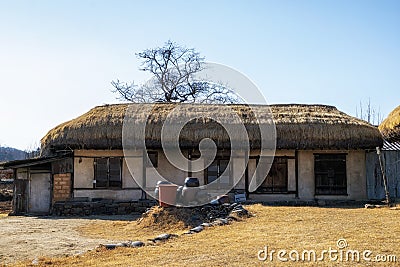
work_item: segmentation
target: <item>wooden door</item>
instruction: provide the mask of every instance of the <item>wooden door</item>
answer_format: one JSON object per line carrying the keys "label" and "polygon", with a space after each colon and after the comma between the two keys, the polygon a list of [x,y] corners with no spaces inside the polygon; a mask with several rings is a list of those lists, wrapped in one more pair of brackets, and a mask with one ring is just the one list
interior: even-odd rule
{"label": "wooden door", "polygon": [[23,214],[27,212],[27,198],[26,200],[27,192],[27,188],[28,180],[16,179],[14,181],[14,206],[14,210],[16,214]]}
{"label": "wooden door", "polygon": [[29,208],[29,213],[33,213],[44,214],[49,213],[50,209],[51,193],[51,173],[31,173],[30,180]]}

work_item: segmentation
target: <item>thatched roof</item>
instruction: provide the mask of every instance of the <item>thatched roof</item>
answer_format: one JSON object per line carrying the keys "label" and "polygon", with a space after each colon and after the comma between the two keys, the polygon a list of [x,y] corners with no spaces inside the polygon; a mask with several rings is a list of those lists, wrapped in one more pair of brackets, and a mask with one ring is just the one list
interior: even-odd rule
{"label": "thatched roof", "polygon": [[[239,104],[228,106],[237,113],[242,120],[249,135],[251,147],[255,148],[259,147],[260,132],[254,117],[253,110],[258,114],[265,114],[265,116],[257,115],[258,123],[263,124],[268,124],[272,121],[268,115],[272,111],[276,128],[277,141],[276,145],[277,149],[368,149],[382,146],[382,138],[377,128],[362,120],[350,116],[337,110],[334,106],[289,104],[279,105],[254,105],[248,106]],[[134,111],[134,119],[147,123],[146,134],[146,145],[152,147],[159,147],[161,127],[170,111],[175,108],[176,104],[157,103],[159,104],[118,104],[99,106],[76,118],[60,125],[51,130],[41,139],[42,149],[42,155],[50,155],[50,151],[68,149],[122,149],[121,136],[125,113],[128,107]],[[220,148],[230,143],[226,133],[215,121],[199,118],[186,125],[180,136],[180,143],[183,148],[197,145],[200,140],[206,137],[212,138]],[[223,105],[212,105],[182,104],[191,110],[200,108],[224,117]],[[142,113],[150,105],[154,107],[150,115]],[[184,119],[188,114],[177,114]]]}
{"label": "thatched roof", "polygon": [[400,142],[400,106],[399,106],[393,110],[383,122],[379,125],[379,129],[386,140],[390,142]]}

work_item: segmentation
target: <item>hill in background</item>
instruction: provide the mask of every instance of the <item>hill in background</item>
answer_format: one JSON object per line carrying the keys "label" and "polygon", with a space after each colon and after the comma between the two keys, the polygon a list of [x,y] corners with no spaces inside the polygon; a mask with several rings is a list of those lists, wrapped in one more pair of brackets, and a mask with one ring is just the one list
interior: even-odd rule
{"label": "hill in background", "polygon": [[0,162],[7,161],[23,159],[26,159],[28,155],[27,154],[25,151],[19,150],[14,148],[6,147],[0,147]]}

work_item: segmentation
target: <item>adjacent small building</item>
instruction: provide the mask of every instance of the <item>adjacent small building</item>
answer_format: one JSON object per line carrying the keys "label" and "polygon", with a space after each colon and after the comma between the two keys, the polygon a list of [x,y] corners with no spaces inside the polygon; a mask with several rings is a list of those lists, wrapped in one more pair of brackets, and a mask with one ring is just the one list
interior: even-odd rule
{"label": "adjacent small building", "polygon": [[385,189],[382,174],[382,169],[385,173],[387,188],[391,199],[400,199],[400,106],[397,106],[379,126],[379,129],[383,137],[384,141],[381,154],[381,158],[382,166],[379,161],[376,153],[367,153],[367,175],[368,195],[369,199],[377,199],[379,200],[385,198]]}
{"label": "adjacent small building", "polygon": [[[153,197],[144,193],[137,181],[149,188],[154,188],[161,176],[178,185],[182,185],[186,177],[193,176],[199,178],[201,187],[212,183],[217,187],[226,184],[232,185],[231,193],[238,192],[245,192],[248,199],[262,201],[302,200],[306,201],[323,200],[368,200],[366,154],[383,145],[383,140],[378,128],[364,121],[348,115],[331,106],[294,104],[272,105],[243,105],[237,104],[228,106],[240,119],[248,133],[250,150],[231,149],[231,141],[225,129],[217,121],[201,117],[194,119],[192,113],[199,109],[223,117],[226,111],[226,105],[184,104],[185,111],[173,115],[188,122],[182,130],[180,136],[167,136],[167,142],[172,142],[178,138],[181,152],[191,162],[201,157],[199,145],[205,137],[214,140],[217,152],[212,162],[200,171],[193,171],[189,163],[187,171],[183,171],[169,162],[162,147],[161,136],[162,127],[178,104],[164,103],[156,104],[120,104],[99,106],[76,118],[54,128],[41,140],[42,154],[40,158],[30,160],[9,162],[1,165],[5,168],[13,168],[15,177],[15,187],[14,208],[16,213],[48,213],[56,203],[78,198],[91,200],[102,199],[110,199],[114,201],[127,202]],[[268,175],[261,177],[256,172],[262,149],[260,130],[264,126],[271,127],[271,119],[274,124],[276,137],[274,158]],[[129,153],[129,159],[123,149],[123,129],[127,108],[133,115],[131,119],[146,127],[143,132],[145,148],[139,146]],[[249,187],[253,175],[263,182],[251,193]],[[142,112],[150,107],[151,113]],[[128,165],[135,165],[134,172]],[[239,182],[233,179],[239,175]],[[237,173],[241,169],[245,169],[243,173]]]}

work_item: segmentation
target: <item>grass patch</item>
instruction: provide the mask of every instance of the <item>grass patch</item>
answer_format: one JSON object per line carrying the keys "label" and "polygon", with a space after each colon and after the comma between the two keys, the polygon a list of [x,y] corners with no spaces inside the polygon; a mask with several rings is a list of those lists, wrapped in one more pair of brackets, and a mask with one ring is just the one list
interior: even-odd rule
{"label": "grass patch", "polygon": [[[271,249],[277,250],[284,249],[289,251],[294,249],[298,251],[314,249],[318,252],[332,248],[336,249],[336,243],[338,239],[343,238],[347,240],[348,248],[361,251],[368,249],[373,252],[373,257],[377,254],[396,255],[400,262],[400,210],[351,208],[288,207],[268,207],[257,204],[245,207],[256,216],[225,226],[208,228],[199,234],[184,236],[159,245],[136,248],[122,248],[109,251],[102,249],[92,251],[80,256],[61,258],[51,258],[39,259],[39,266],[59,266],[63,265],[74,266],[165,266],[194,266],[224,266],[228,265],[239,266],[257,265],[261,263],[257,258],[257,252],[267,246]],[[106,221],[93,223],[79,229],[85,235],[105,238],[127,240],[141,240],[167,231],[153,231],[150,226],[146,229],[138,228],[137,222]],[[291,266],[294,262],[284,263],[278,262],[276,257],[272,265]],[[348,263],[342,262],[337,264],[343,266],[355,266],[354,262]],[[315,262],[308,263],[302,262],[301,266],[315,266]],[[24,262],[16,265],[25,266],[30,262]],[[326,259],[324,265],[334,264]],[[360,262],[360,266],[365,266],[366,262]],[[173,233],[174,227],[167,232]],[[268,261],[263,264],[272,264]],[[177,232],[182,228],[178,227]]]}

